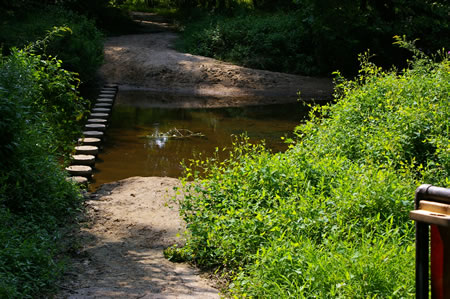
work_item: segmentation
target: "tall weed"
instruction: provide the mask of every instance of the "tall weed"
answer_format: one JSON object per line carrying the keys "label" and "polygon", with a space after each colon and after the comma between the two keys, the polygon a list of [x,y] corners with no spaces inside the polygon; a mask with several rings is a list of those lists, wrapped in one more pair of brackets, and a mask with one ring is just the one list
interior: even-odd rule
{"label": "tall weed", "polygon": [[[58,228],[63,225],[67,225],[74,214],[80,207],[80,194],[77,187],[66,181],[66,174],[61,163],[65,153],[69,154],[80,129],[78,123],[86,110],[87,102],[78,95],[76,89],[79,82],[75,74],[61,68],[61,62],[53,57],[34,54],[30,49],[20,50],[13,48],[9,56],[0,56],[0,206],[0,298],[36,298],[55,288],[54,283],[61,273],[62,265],[55,257],[60,250]],[[45,44],[45,40],[36,44]],[[55,29],[54,34],[61,30]]]}
{"label": "tall weed", "polygon": [[241,64],[248,67],[278,71],[314,75],[321,71],[316,67],[312,57],[313,52],[308,41],[308,29],[298,21],[301,17],[299,13],[284,13],[280,12],[273,14],[243,14],[232,17],[227,17],[216,15],[204,16],[195,22],[188,24],[183,34],[183,38],[178,44],[179,49],[195,54],[212,57],[223,60]]}
{"label": "tall weed", "polygon": [[33,41],[41,38],[53,30],[54,26],[66,26],[70,28],[70,31],[60,32],[59,36],[55,37],[46,45],[46,49],[42,53],[53,56],[62,61],[63,69],[78,73],[83,82],[87,82],[93,79],[97,70],[103,61],[103,35],[95,26],[94,22],[83,16],[63,8],[55,6],[49,6],[44,8],[39,8],[24,12],[17,12],[12,15],[5,15],[0,31],[0,44],[3,48],[4,54],[9,54],[9,49],[14,47],[19,48],[25,47]]}
{"label": "tall weed", "polygon": [[310,120],[296,128],[297,139],[285,153],[272,154],[261,146],[249,144],[247,138],[237,139],[228,159],[222,162],[214,157],[204,160],[193,160],[185,167],[184,198],[181,202],[181,212],[188,226],[186,247],[166,251],[205,267],[222,269],[230,278],[230,293],[238,297],[288,298],[319,297],[359,298],[364,297],[411,297],[414,292],[414,227],[407,214],[413,207],[414,190],[420,183],[429,183],[448,187],[450,164],[449,122],[450,64],[447,55],[438,63],[425,58],[412,61],[411,68],[401,72],[381,70],[362,55],[360,75],[353,81],[341,81],[336,89],[336,103],[312,109]]}

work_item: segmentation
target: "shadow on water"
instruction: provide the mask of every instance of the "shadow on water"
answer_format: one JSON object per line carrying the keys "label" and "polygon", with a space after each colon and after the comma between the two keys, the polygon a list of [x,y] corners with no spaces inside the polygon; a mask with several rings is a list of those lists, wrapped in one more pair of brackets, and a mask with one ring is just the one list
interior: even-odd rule
{"label": "shadow on water", "polygon": [[[157,176],[180,177],[182,170],[181,161],[191,159],[199,155],[203,157],[212,156],[216,148],[220,149],[231,146],[234,135],[247,134],[252,142],[259,142],[265,139],[266,146],[275,152],[286,150],[287,146],[280,137],[291,137],[293,129],[308,115],[308,107],[300,103],[278,105],[201,109],[169,108],[151,108],[127,105],[125,100],[121,99],[114,107],[104,145],[104,149],[100,154],[91,188],[95,189],[101,184],[135,176]],[[146,138],[145,136],[164,132],[174,129],[186,129],[196,133],[202,133],[205,137],[195,137],[178,139],[166,138]]]}

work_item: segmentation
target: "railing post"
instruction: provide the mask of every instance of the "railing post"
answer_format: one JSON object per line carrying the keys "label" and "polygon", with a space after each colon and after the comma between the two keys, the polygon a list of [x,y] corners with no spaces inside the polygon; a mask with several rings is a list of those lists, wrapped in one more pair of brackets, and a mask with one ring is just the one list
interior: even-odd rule
{"label": "railing post", "polygon": [[416,221],[416,298],[425,299],[429,297],[429,274],[430,266],[429,257],[430,239],[429,226],[431,226],[431,288],[432,298],[442,299],[446,298],[450,298],[450,189],[426,185],[421,185],[416,189],[415,204],[415,210],[410,212],[410,218]]}

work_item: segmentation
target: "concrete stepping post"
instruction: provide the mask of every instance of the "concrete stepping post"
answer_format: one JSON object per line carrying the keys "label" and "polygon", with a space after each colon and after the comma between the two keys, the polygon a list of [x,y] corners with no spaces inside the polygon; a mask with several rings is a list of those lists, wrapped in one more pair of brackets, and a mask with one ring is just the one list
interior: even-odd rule
{"label": "concrete stepping post", "polygon": [[111,111],[111,109],[107,108],[93,108],[92,111],[94,113],[110,113]]}
{"label": "concrete stepping post", "polygon": [[109,98],[98,98],[96,101],[96,103],[106,103],[113,104],[114,102],[114,100]]}
{"label": "concrete stepping post", "polygon": [[98,97],[101,98],[108,98],[115,99],[116,95],[115,94],[105,93],[100,93]]}
{"label": "concrete stepping post", "polygon": [[99,98],[105,98],[114,100],[115,99],[115,95],[113,94],[108,94],[100,93],[98,97]]}
{"label": "concrete stepping post", "polygon": [[99,138],[99,139],[103,138],[104,134],[103,132],[99,131],[84,131],[83,134],[85,137]]}
{"label": "concrete stepping post", "polygon": [[103,90],[99,92],[101,93],[99,94],[110,94],[114,95],[118,92],[115,90]]}
{"label": "concrete stepping post", "polygon": [[88,138],[84,137],[86,138],[79,138],[78,140],[78,144],[85,145],[87,145],[99,147],[101,143],[101,139],[97,138]]}
{"label": "concrete stepping post", "polygon": [[91,115],[89,115],[93,118],[97,118],[106,119],[109,117],[109,114],[105,113],[91,113]]}
{"label": "concrete stepping post", "polygon": [[72,165],[65,168],[69,173],[70,175],[75,176],[90,177],[92,174],[92,169],[90,166],[80,165]]}
{"label": "concrete stepping post", "polygon": [[106,119],[96,118],[90,118],[87,120],[87,124],[104,124],[106,127],[106,125],[108,121]]}
{"label": "concrete stepping post", "polygon": [[96,156],[98,154],[98,150],[99,151],[97,146],[86,145],[82,145],[80,146],[76,146],[75,149],[77,155],[92,155]]}
{"label": "concrete stepping post", "polygon": [[100,93],[105,92],[112,92],[116,93],[117,91],[117,89],[115,88],[111,88],[105,87],[101,89],[100,92]]}
{"label": "concrete stepping post", "polygon": [[95,156],[93,155],[87,155],[81,154],[83,155],[74,155],[70,158],[72,158],[72,164],[75,165],[84,165],[91,166],[95,165]]}
{"label": "concrete stepping post", "polygon": [[99,131],[104,132],[106,130],[106,126],[105,124],[93,123],[89,123],[85,125],[85,129],[88,130]]}
{"label": "concrete stepping post", "polygon": [[96,103],[94,106],[94,108],[107,108],[111,109],[112,107],[112,103],[105,103],[99,102],[101,103]]}
{"label": "concrete stepping post", "polygon": [[109,96],[116,97],[117,93],[115,92],[113,93],[111,92],[102,91],[100,92],[98,97],[107,97]]}
{"label": "concrete stepping post", "polygon": [[81,185],[87,186],[88,180],[86,177],[80,176],[73,176],[71,177],[67,177],[66,180]]}
{"label": "concrete stepping post", "polygon": [[104,85],[104,87],[109,88],[113,88],[118,89],[118,84],[110,83],[108,83]]}

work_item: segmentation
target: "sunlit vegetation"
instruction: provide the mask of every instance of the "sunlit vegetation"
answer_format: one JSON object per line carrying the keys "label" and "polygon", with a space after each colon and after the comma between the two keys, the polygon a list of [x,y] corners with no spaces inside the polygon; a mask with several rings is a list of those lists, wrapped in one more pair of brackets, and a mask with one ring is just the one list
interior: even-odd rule
{"label": "sunlit vegetation", "polygon": [[56,257],[61,248],[58,241],[60,240],[59,228],[70,223],[81,202],[78,188],[65,180],[66,176],[61,163],[70,152],[73,145],[73,141],[79,134],[77,123],[82,117],[87,107],[86,101],[81,98],[76,91],[79,81],[74,74],[61,68],[61,62],[55,58],[41,54],[34,54],[38,47],[44,47],[50,38],[69,29],[59,28],[53,30],[45,39],[29,46],[24,50],[12,48],[9,56],[0,56],[0,184],[0,298],[27,298],[36,297],[55,288],[54,282],[61,275],[62,263]]}
{"label": "sunlit vegetation", "polygon": [[82,80],[86,83],[93,78],[96,70],[102,62],[103,36],[90,19],[61,6],[46,6],[36,1],[13,1],[0,3],[1,11],[0,41],[2,49],[0,56],[0,255],[0,298],[33,298],[44,297],[57,289],[57,282],[64,270],[63,251],[67,250],[62,241],[63,229],[76,221],[74,217],[80,208],[81,196],[78,188],[67,181],[64,166],[80,133],[80,122],[89,107],[88,102],[80,96],[77,90]]}
{"label": "sunlit vegetation", "polygon": [[[96,26],[104,25],[103,30],[108,34],[108,24],[105,12],[118,11],[100,0],[87,2],[83,1],[44,1],[23,0],[0,2],[0,170],[0,298],[42,298],[57,290],[58,282],[65,268],[64,256],[73,244],[63,242],[64,231],[75,222],[75,217],[81,206],[81,197],[79,188],[66,180],[67,173],[63,169],[81,132],[80,126],[90,104],[79,95],[78,89],[81,83],[91,83],[97,69],[103,61],[103,34]],[[114,18],[117,26],[121,25],[120,18]],[[95,15],[99,10],[104,15]]]}
{"label": "sunlit vegetation", "polygon": [[[423,182],[446,187],[450,187],[450,101],[450,65],[448,54],[441,53],[440,62],[435,62],[415,50],[415,57],[408,68],[400,72],[383,70],[370,62],[368,54],[360,56],[361,69],[355,80],[345,80],[338,76],[335,103],[313,109],[307,122],[296,129],[297,136],[287,152],[272,154],[262,146],[250,144],[246,138],[237,139],[228,159],[222,162],[214,158],[193,160],[185,166],[184,189],[185,199],[181,201],[182,214],[188,226],[186,247],[171,248],[166,251],[168,257],[175,260],[187,260],[210,269],[214,269],[229,279],[228,293],[237,297],[280,298],[298,298],[309,297],[326,298],[409,297],[414,295],[414,226],[407,213],[413,209],[414,189]],[[398,38],[397,43],[411,48],[411,45]]]}

